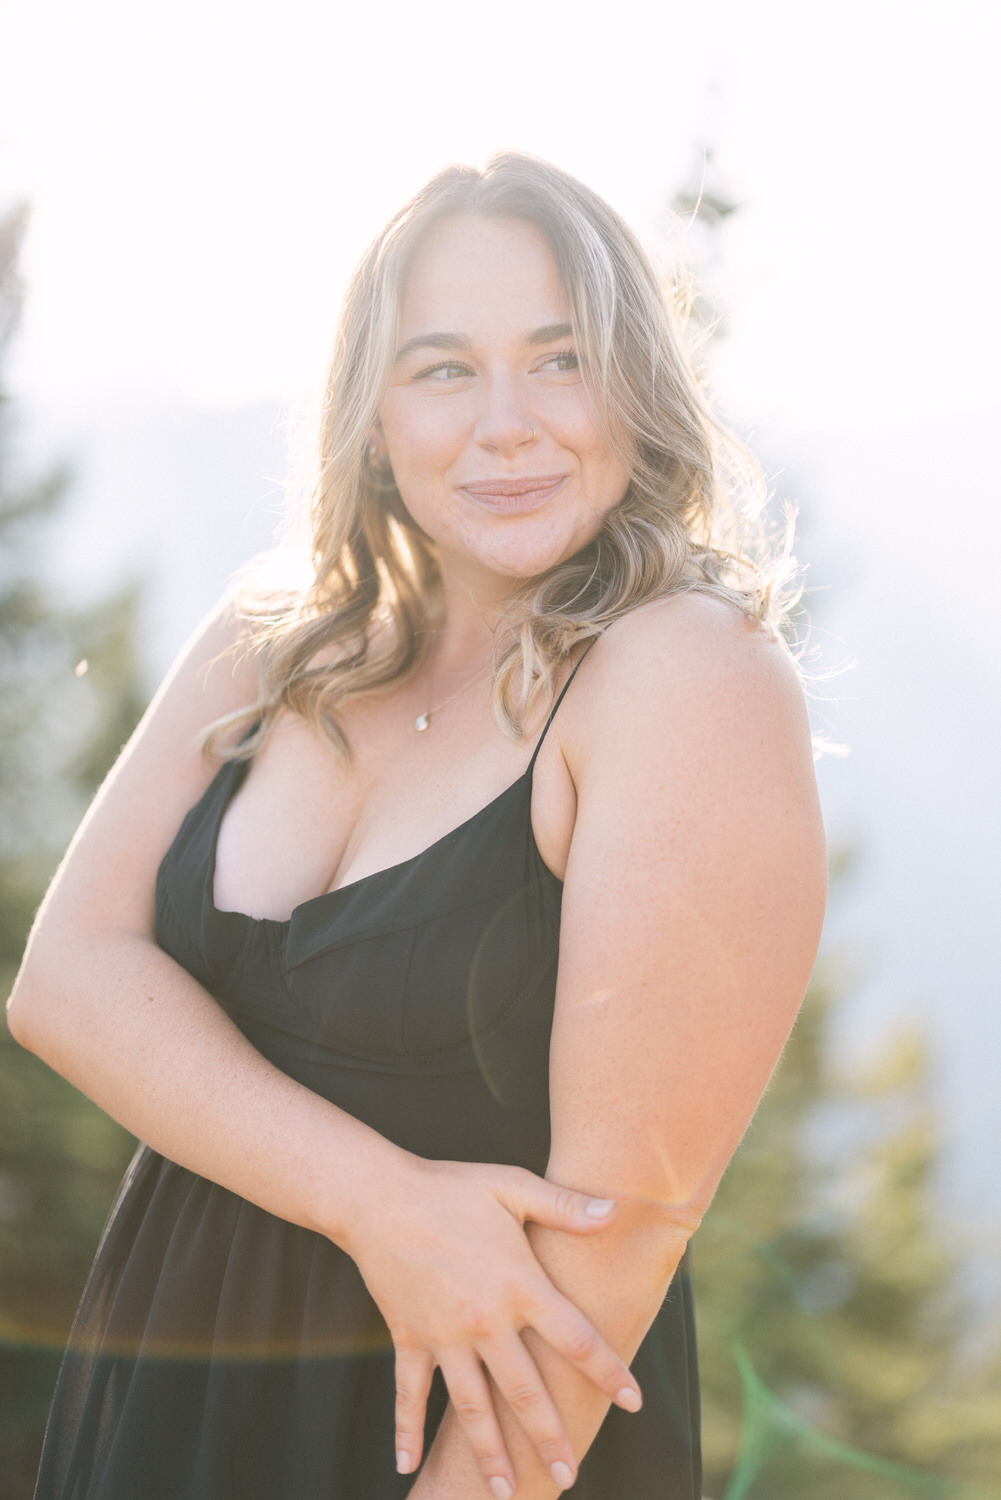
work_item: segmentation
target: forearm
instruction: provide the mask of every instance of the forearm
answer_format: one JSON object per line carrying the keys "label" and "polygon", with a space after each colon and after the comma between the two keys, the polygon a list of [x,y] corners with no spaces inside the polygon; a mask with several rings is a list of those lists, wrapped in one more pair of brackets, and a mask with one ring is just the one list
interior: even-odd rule
{"label": "forearm", "polygon": [[390,1167],[406,1155],[378,1134],[282,1073],[255,1050],[212,997],[150,939],[132,932],[110,930],[48,943],[40,956],[28,959],[11,999],[11,1025],[14,1036],[142,1140],[172,1160],[219,1183],[278,1216],[343,1241],[357,1193],[392,1174]]}
{"label": "forearm", "polygon": [[[630,1362],[655,1316],[687,1243],[688,1233],[664,1215],[630,1205],[620,1197],[615,1223],[598,1237],[586,1240],[533,1225],[529,1232],[534,1252],[555,1285],[589,1318],[626,1362]],[[559,1411],[579,1462],[590,1446],[610,1406],[608,1398],[535,1334],[527,1330],[523,1335]],[[488,1494],[467,1440],[450,1407],[412,1493],[413,1500],[481,1500]],[[516,1500],[551,1500],[560,1490],[527,1438],[519,1420],[494,1392],[505,1440],[517,1474]]]}

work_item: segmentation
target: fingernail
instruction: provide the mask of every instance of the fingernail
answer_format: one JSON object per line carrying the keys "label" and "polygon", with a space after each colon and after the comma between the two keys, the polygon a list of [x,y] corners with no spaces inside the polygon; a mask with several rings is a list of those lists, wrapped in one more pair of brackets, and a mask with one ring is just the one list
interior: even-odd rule
{"label": "fingernail", "polygon": [[565,1462],[557,1461],[551,1465],[550,1470],[551,1477],[561,1490],[569,1489],[574,1483],[575,1476],[570,1468]]}
{"label": "fingernail", "polygon": [[510,1500],[514,1492],[513,1487],[506,1478],[499,1476],[495,1476],[489,1482],[488,1487],[495,1500]]}
{"label": "fingernail", "polygon": [[640,1394],[635,1388],[624,1387],[619,1392],[616,1399],[618,1405],[631,1412],[636,1412],[640,1410],[642,1405],[642,1399]]}
{"label": "fingernail", "polygon": [[584,1210],[586,1216],[593,1218],[606,1218],[615,1206],[614,1200],[600,1200],[592,1198],[588,1200]]}
{"label": "fingernail", "polygon": [[412,1464],[410,1454],[403,1450],[397,1450],[396,1457],[397,1471],[401,1474],[409,1474],[412,1470]]}

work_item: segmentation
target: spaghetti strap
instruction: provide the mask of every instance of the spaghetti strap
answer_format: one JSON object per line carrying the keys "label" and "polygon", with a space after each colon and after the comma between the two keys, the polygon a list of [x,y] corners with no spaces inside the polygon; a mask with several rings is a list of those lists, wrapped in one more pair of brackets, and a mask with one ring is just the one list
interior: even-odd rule
{"label": "spaghetti strap", "polygon": [[576,674],[588,653],[592,648],[598,637],[593,637],[588,643],[569,675],[550,712],[534,750],[526,772],[529,777],[533,771],[536,759],[552,723],[567,693]]}

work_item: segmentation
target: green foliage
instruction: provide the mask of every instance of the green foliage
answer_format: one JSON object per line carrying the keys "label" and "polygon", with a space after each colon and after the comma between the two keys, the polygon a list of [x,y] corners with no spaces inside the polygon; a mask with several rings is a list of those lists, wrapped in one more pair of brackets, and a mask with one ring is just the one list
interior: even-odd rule
{"label": "green foliage", "polygon": [[[34,483],[20,482],[12,470],[8,403],[0,397],[0,996],[8,991],[34,911],[61,851],[95,788],[142,711],[139,677],[132,647],[138,598],[134,588],[89,608],[66,609],[53,599],[45,583],[47,531],[65,491],[66,476],[59,470]],[[22,1049],[0,1028],[0,1414],[0,1500],[30,1496],[41,1434],[59,1357],[118,1178],[133,1146],[127,1135],[71,1087]],[[16,212],[0,222],[0,355],[15,331],[20,301],[15,262],[25,215]]]}
{"label": "green foliage", "polygon": [[[959,1296],[964,1262],[938,1212],[943,1135],[930,1102],[930,1067],[924,1040],[914,1035],[898,1037],[858,1078],[842,1078],[828,1061],[827,1030],[845,979],[821,966],[778,1070],[693,1246],[704,1409],[705,1494],[719,1500],[892,1500],[924,1495],[960,1500],[1001,1500],[1001,1328],[977,1330],[975,1313]],[[676,252],[691,314],[706,352],[725,329],[724,307],[710,292],[721,258],[721,227],[739,207],[708,147],[671,201],[683,229]]]}
{"label": "green foliage", "polygon": [[780,1067],[694,1245],[703,1391],[706,1494],[722,1500],[893,1500],[922,1495],[961,1500],[1001,1497],[1001,1328],[976,1355],[971,1350],[974,1315],[959,1296],[962,1260],[937,1212],[941,1135],[929,1098],[929,1062],[922,1038],[905,1034],[888,1045],[860,1077],[844,1078],[827,1062],[826,1027],[842,985],[823,973],[814,984]]}

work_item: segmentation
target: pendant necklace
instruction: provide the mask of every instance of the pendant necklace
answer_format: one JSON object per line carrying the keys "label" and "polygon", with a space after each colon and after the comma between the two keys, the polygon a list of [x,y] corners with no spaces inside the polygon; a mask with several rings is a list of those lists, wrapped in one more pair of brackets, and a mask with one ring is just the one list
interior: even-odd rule
{"label": "pendant necklace", "polygon": [[[418,715],[414,721],[414,730],[419,733],[425,732],[430,726],[432,715],[439,712],[486,677],[491,669],[489,668],[477,675],[444,700],[432,707],[430,703],[426,709]],[[429,687],[433,687],[433,674],[429,683]]]}

